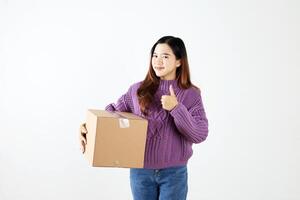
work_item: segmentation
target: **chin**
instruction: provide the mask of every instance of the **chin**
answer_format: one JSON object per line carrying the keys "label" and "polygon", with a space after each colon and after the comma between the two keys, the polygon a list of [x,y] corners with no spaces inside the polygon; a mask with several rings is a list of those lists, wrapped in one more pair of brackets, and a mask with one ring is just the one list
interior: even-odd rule
{"label": "chin", "polygon": [[164,77],[164,75],[155,75],[160,78]]}

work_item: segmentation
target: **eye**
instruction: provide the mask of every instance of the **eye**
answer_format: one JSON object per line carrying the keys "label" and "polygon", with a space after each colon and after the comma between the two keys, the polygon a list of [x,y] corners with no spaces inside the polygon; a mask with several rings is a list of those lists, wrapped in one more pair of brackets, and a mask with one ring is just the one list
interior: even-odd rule
{"label": "eye", "polygon": [[156,55],[151,56],[157,58],[157,55]]}
{"label": "eye", "polygon": [[168,59],[168,56],[164,56],[162,57]]}

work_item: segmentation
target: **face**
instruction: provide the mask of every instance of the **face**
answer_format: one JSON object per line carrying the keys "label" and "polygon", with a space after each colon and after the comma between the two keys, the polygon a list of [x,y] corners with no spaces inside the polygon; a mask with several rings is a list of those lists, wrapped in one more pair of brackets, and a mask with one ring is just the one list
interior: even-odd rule
{"label": "face", "polygon": [[166,44],[157,44],[154,51],[152,58],[152,66],[156,74],[156,76],[160,77],[160,79],[165,80],[174,80],[176,77],[176,68],[180,66],[180,59],[176,61],[176,58],[171,48]]}

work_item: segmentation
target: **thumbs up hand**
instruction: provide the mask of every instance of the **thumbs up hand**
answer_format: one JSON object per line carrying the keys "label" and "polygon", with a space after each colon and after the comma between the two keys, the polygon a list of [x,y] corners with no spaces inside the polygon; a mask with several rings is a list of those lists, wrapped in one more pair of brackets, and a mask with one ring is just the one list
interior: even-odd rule
{"label": "thumbs up hand", "polygon": [[173,89],[172,85],[171,84],[169,89],[170,91],[170,95],[162,95],[161,100],[162,105],[163,109],[170,111],[178,104],[177,98]]}

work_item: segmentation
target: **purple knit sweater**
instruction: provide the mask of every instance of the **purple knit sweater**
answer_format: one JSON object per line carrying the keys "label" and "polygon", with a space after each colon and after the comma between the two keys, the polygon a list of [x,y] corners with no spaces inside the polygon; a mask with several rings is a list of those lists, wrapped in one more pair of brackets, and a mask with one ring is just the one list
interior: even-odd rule
{"label": "purple knit sweater", "polygon": [[[114,111],[130,112],[147,119],[148,123],[147,137],[145,151],[144,164],[144,168],[153,169],[158,169],[188,164],[187,163],[193,152],[192,147],[192,143],[199,143],[204,141],[208,134],[208,122],[202,102],[201,95],[199,91],[192,87],[188,89],[181,89],[175,80],[160,80],[160,84],[154,97],[154,101],[149,108],[149,115],[146,117],[141,113],[137,97],[137,90],[142,82],[138,82],[130,86],[127,92],[119,98],[116,104],[112,103],[106,106],[105,110]],[[170,84],[172,84],[178,103],[179,104],[170,111],[163,109],[160,100],[162,95],[170,95],[169,89]]]}

